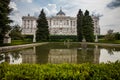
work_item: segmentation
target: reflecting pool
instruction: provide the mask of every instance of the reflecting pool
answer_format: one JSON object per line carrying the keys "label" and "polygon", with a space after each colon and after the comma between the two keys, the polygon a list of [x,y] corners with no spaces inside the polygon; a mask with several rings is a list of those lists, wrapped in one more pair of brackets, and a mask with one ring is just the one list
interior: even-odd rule
{"label": "reflecting pool", "polygon": [[51,63],[55,64],[66,63],[75,63],[77,64],[89,62],[90,63],[96,63],[94,64],[103,63],[101,62],[107,63],[108,61],[113,62],[117,61],[118,59],[120,62],[120,47],[104,47],[106,46],[102,47],[97,45],[91,45],[76,43],[48,43],[50,44],[46,44],[38,46],[31,47],[26,49],[13,51],[9,52],[0,53],[0,63],[5,62],[7,62],[11,64],[15,64],[28,63],[35,64],[33,63],[42,64]]}

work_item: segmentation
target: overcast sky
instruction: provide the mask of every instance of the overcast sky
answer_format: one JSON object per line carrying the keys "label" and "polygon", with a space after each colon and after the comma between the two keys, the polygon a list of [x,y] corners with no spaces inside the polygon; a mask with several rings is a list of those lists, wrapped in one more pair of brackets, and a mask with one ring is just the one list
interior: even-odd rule
{"label": "overcast sky", "polygon": [[10,18],[16,22],[14,23],[21,25],[22,23],[22,19],[21,21],[22,16],[24,16],[28,15],[28,12],[31,16],[35,16],[39,15],[40,12],[42,8],[45,10],[46,14],[46,16],[52,16],[56,15],[56,14],[60,9],[61,6],[62,8],[62,9],[66,14],[67,16],[71,16],[76,17],[77,14],[79,9],[80,9],[84,12],[86,9],[90,11],[90,14],[93,14],[91,13],[102,15],[100,18],[100,22],[101,34],[106,34],[109,29],[113,29],[115,33],[116,32],[120,32],[120,0],[11,0],[10,7],[14,9],[13,10],[10,17],[12,17]]}

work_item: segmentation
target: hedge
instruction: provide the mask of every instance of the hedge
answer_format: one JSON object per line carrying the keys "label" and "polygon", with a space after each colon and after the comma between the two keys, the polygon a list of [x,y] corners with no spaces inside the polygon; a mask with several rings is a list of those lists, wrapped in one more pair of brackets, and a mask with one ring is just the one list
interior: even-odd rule
{"label": "hedge", "polygon": [[120,62],[114,62],[116,63],[111,63],[103,64],[105,63],[99,64],[92,64],[88,63],[80,64],[46,64],[42,65],[38,64],[24,64],[10,65],[6,63],[0,64],[0,80],[120,80]]}
{"label": "hedge", "polygon": [[51,35],[50,37],[50,41],[55,41],[62,42],[68,40],[73,41],[77,41],[77,36],[75,35]]}

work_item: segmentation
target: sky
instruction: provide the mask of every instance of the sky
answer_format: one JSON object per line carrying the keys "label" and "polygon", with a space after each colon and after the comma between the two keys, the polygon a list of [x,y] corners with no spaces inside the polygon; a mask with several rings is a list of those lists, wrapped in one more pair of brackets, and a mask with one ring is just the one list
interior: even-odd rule
{"label": "sky", "polygon": [[41,9],[45,9],[44,10],[46,14],[46,16],[55,16],[56,14],[60,9],[60,7],[61,7],[63,11],[66,15],[67,16],[77,17],[76,16],[77,14],[79,9],[80,9],[84,12],[86,11],[84,10],[89,10],[90,14],[99,15],[100,17],[99,26],[100,24],[101,34],[106,34],[108,30],[112,29],[113,30],[115,31],[113,32],[120,32],[120,0],[11,0],[10,4],[9,6],[14,9],[13,10],[10,15],[10,18],[15,22],[12,24],[19,24],[21,27],[22,23],[22,16],[27,16],[29,14],[32,16],[38,16],[40,13]]}

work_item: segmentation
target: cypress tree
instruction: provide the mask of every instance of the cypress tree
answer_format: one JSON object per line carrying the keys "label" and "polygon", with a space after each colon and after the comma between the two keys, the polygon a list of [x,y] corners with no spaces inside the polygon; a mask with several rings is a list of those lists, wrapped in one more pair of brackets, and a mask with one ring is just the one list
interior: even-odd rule
{"label": "cypress tree", "polygon": [[43,9],[42,9],[37,21],[37,25],[36,38],[37,41],[48,41],[49,40],[49,36],[48,23],[46,18],[46,14],[45,14]]}
{"label": "cypress tree", "polygon": [[80,10],[82,9],[80,9],[77,15],[77,35],[78,41],[80,41],[81,42],[83,38],[83,33],[82,29],[83,23],[83,12]]}
{"label": "cypress tree", "polygon": [[[3,39],[5,35],[8,31],[9,29],[10,31],[10,24],[9,26],[10,22],[12,22],[12,20],[10,20],[8,16],[9,16],[9,15],[12,10],[11,8],[10,10],[9,3],[10,5],[10,0],[0,0],[0,40],[3,41]],[[2,43],[3,42],[1,42],[1,43]]]}
{"label": "cypress tree", "polygon": [[83,34],[87,42],[93,42],[94,40],[94,28],[93,21],[90,15],[89,16],[89,11],[87,9],[84,14],[83,21],[84,22],[83,25]]}

